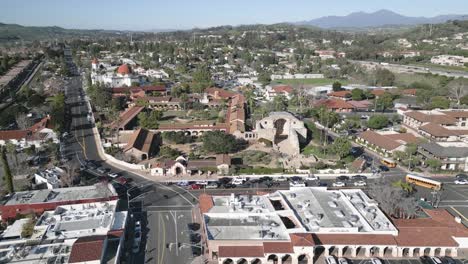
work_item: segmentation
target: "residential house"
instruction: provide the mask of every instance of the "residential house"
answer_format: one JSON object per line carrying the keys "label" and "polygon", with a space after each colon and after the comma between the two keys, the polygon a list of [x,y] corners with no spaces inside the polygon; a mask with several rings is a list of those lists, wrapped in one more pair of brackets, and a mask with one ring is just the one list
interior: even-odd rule
{"label": "residential house", "polygon": [[278,85],[273,87],[269,86],[266,87],[265,98],[267,101],[271,101],[277,96],[281,95],[287,98],[288,100],[292,98],[293,89],[291,86],[285,85]]}
{"label": "residential house", "polygon": [[316,101],[314,105],[318,107],[322,106],[332,111],[341,113],[344,112],[351,112],[354,110],[354,106],[343,100],[330,98],[331,99],[324,99]]}

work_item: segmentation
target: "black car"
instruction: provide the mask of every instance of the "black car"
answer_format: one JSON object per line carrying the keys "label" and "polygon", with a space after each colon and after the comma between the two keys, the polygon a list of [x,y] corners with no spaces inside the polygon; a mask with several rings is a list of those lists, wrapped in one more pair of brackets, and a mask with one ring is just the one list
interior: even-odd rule
{"label": "black car", "polygon": [[266,176],[262,177],[259,179],[259,182],[268,182],[274,180],[270,177]]}
{"label": "black car", "polygon": [[372,160],[372,157],[365,155],[360,156],[367,162],[369,163],[372,162],[373,158]]}
{"label": "black car", "polygon": [[335,179],[338,181],[349,181],[350,178],[348,176],[342,175],[338,177]]}
{"label": "black car", "polygon": [[387,166],[383,165],[379,166],[379,169],[382,171],[388,172],[390,170]]}
{"label": "black car", "polygon": [[458,180],[465,179],[468,179],[468,175],[466,174],[458,174],[454,177]]}
{"label": "black car", "polygon": [[226,183],[222,185],[225,189],[229,189],[237,187],[235,186],[237,185],[230,183]]}
{"label": "black car", "polygon": [[367,177],[363,175],[354,175],[353,177],[352,175],[352,180],[359,181],[363,181],[367,180]]}

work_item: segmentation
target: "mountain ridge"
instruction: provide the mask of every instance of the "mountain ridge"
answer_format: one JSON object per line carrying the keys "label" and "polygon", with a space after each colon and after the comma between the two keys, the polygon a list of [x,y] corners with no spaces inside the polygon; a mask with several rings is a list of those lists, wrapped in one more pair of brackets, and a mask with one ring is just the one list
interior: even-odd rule
{"label": "mountain ridge", "polygon": [[393,25],[407,25],[430,24],[444,23],[450,20],[468,20],[468,15],[454,14],[439,15],[432,17],[417,17],[405,16],[386,9],[382,9],[377,11],[369,13],[361,11],[351,13],[345,16],[326,16],[310,20],[295,22],[294,25],[305,25],[314,26],[327,29],[340,28],[356,28],[377,27]]}

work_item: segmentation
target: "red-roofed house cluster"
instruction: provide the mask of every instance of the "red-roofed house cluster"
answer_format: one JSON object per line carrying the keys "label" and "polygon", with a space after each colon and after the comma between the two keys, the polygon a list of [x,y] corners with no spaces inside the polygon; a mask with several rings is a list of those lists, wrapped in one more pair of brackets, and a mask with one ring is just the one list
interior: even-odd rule
{"label": "red-roofed house cluster", "polygon": [[33,145],[37,148],[41,147],[44,142],[51,140],[56,143],[58,143],[58,139],[56,133],[53,131],[49,116],[46,116],[36,123],[27,129],[23,130],[8,130],[0,131],[0,145],[4,145],[8,142],[12,143],[20,148],[27,148]]}

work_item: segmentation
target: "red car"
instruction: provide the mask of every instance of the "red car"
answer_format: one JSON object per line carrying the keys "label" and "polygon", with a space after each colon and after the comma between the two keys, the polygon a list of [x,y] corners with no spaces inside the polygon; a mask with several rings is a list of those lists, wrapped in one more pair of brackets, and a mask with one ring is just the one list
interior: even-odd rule
{"label": "red car", "polygon": [[128,180],[124,177],[119,177],[114,180],[123,185],[124,185],[128,183]]}
{"label": "red car", "polygon": [[196,184],[191,184],[188,188],[188,189],[193,190],[197,190],[202,188],[200,185]]}

